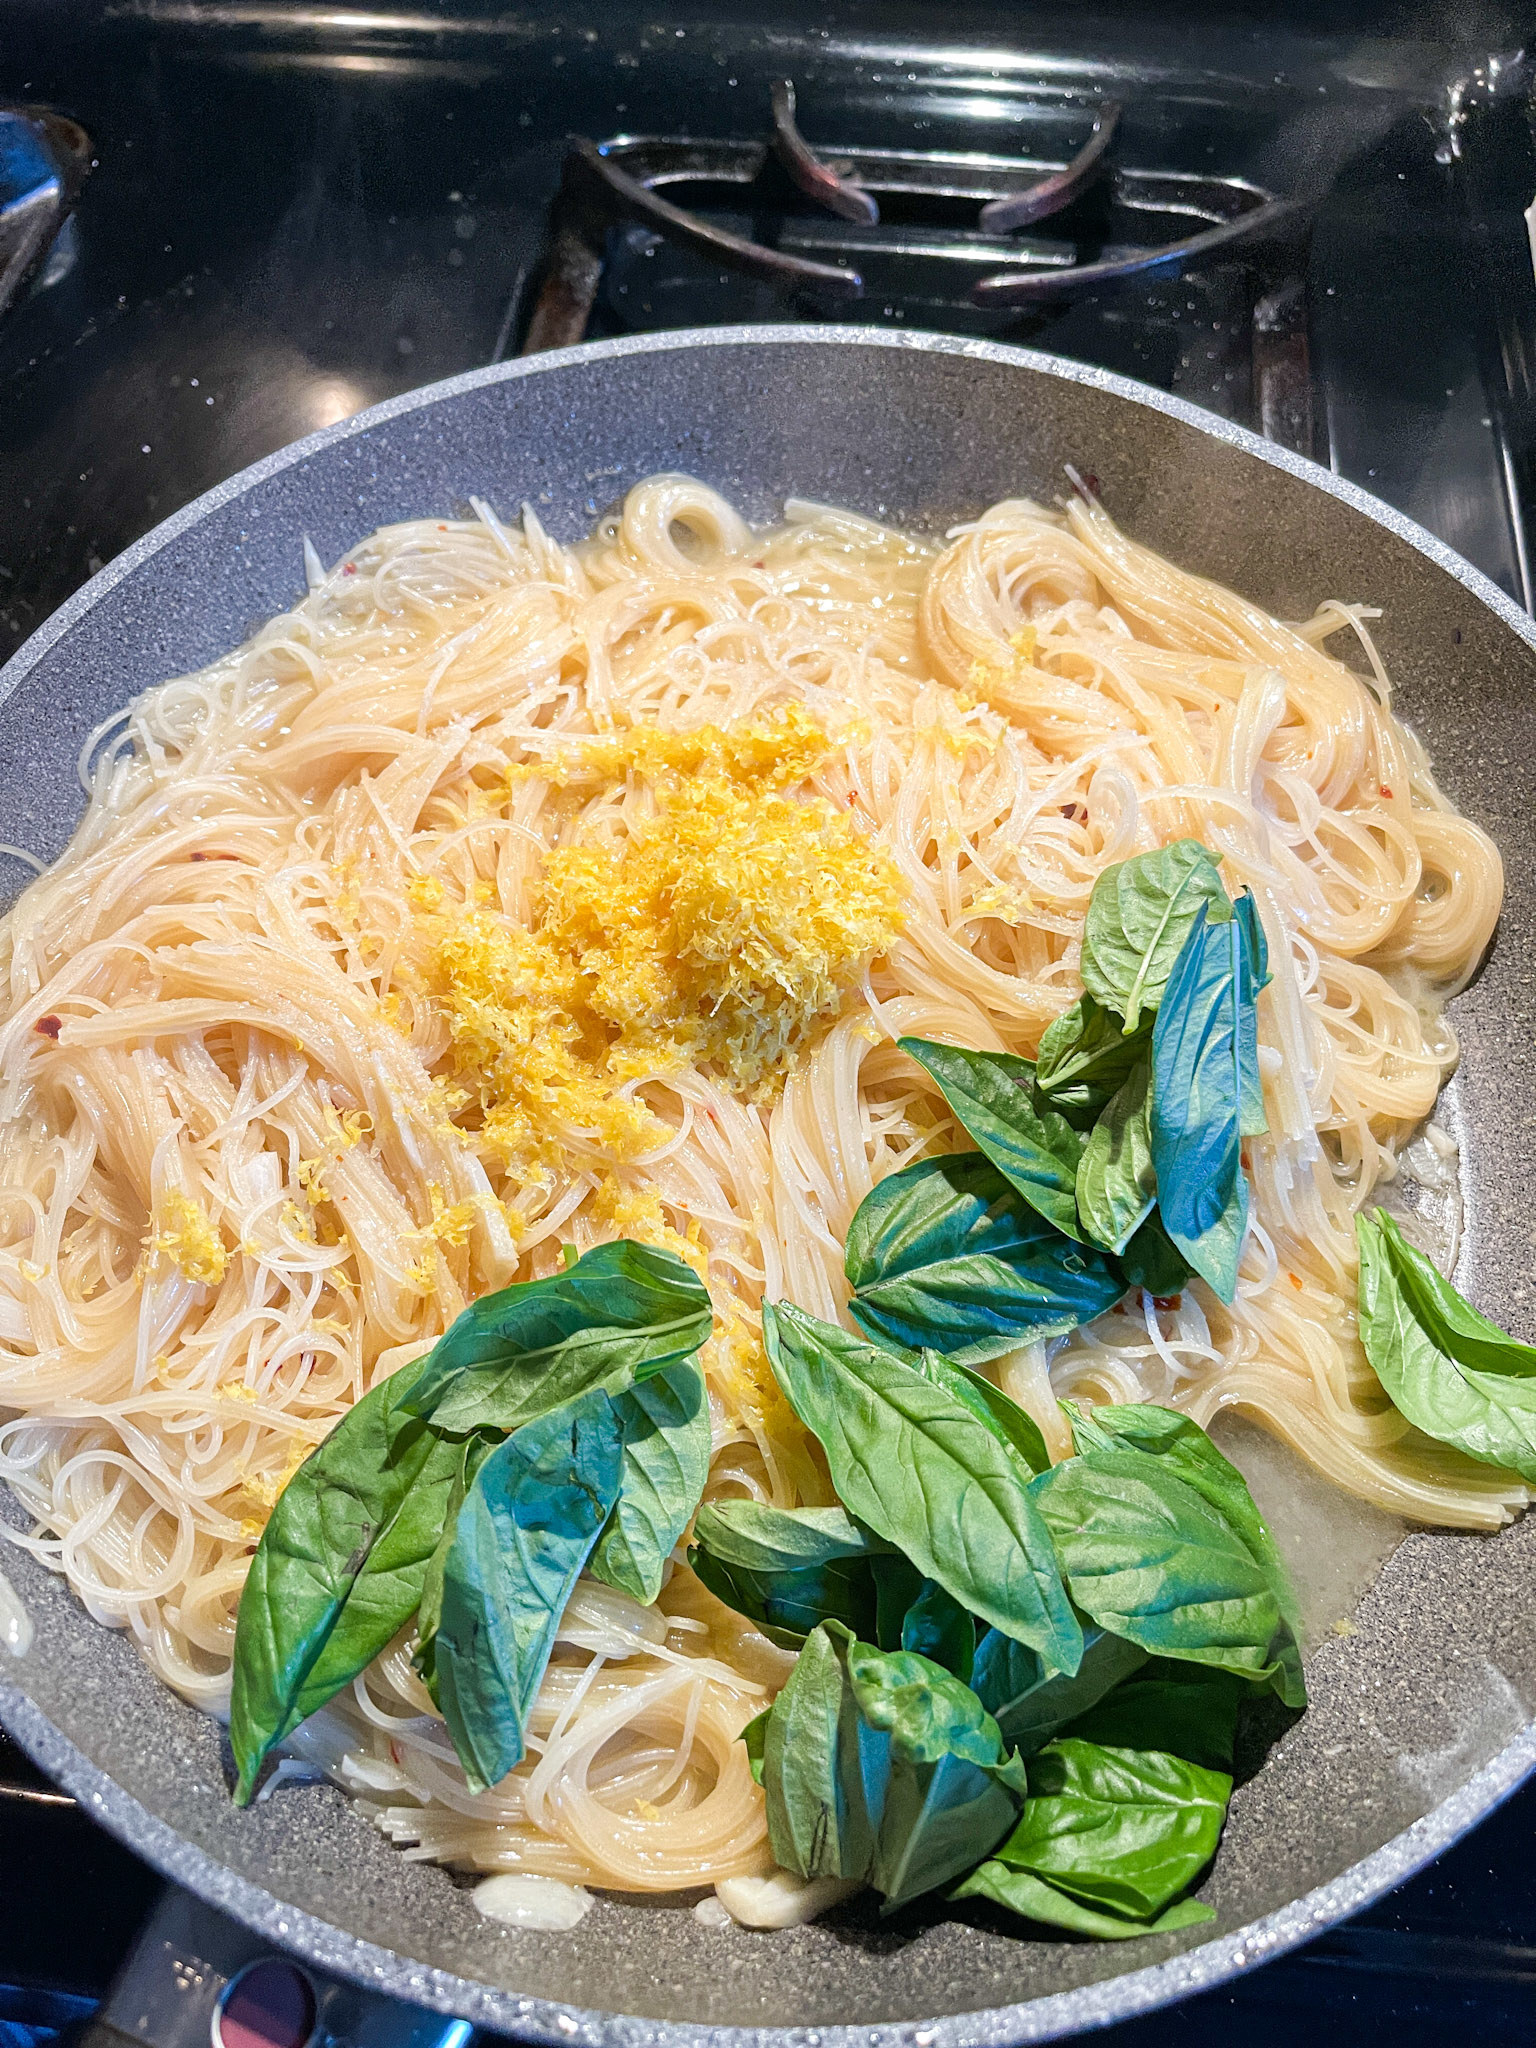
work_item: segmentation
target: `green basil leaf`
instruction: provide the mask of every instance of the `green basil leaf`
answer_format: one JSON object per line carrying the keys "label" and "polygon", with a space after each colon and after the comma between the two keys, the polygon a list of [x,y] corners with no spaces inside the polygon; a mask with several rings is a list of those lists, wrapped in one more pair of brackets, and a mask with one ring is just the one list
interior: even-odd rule
{"label": "green basil leaf", "polygon": [[238,1612],[232,1679],[230,1737],[238,1773],[235,1802],[249,1803],[262,1762],[275,1745],[365,1668],[415,1612],[461,1460],[462,1450],[405,1410],[419,1367],[411,1366],[375,1387],[348,1411],[293,1475],[276,1502],[251,1563]]}
{"label": "green basil leaf", "polygon": [[858,1528],[840,1508],[781,1510],[750,1501],[732,1500],[706,1504],[698,1512],[689,1564],[706,1587],[733,1610],[743,1614],[783,1647],[797,1648],[821,1621],[838,1620],[858,1634],[869,1635],[876,1629],[876,1586],[870,1563],[887,1547],[869,1532]]}
{"label": "green basil leaf", "polygon": [[765,1761],[766,1730],[772,1711],[771,1706],[758,1713],[743,1729],[740,1738],[746,1748],[754,1782],[760,1786],[763,1782]]}
{"label": "green basil leaf", "polygon": [[1112,1253],[1122,1253],[1152,1212],[1157,1186],[1151,1151],[1151,1060],[1145,1057],[1135,1063],[1128,1078],[1107,1106],[1087,1139],[1078,1171],[1076,1193],[1084,1234],[1093,1243]]}
{"label": "green basil leaf", "polygon": [[1084,1630],[1083,1660],[1074,1676],[1046,1675],[1035,1653],[990,1629],[977,1646],[971,1674],[972,1687],[997,1721],[1005,1742],[1027,1757],[1076,1720],[1147,1661],[1145,1650],[1092,1624]]}
{"label": "green basil leaf", "polygon": [[442,1585],[448,1556],[456,1531],[458,1513],[481,1464],[494,1446],[490,1440],[477,1434],[462,1441],[460,1461],[446,1508],[442,1531],[426,1568],[417,1618],[417,1643],[412,1662],[435,1702],[437,1698],[435,1641],[441,1613]]}
{"label": "green basil leaf", "polygon": [[1243,1477],[1192,1418],[1166,1407],[1142,1404],[1104,1404],[1085,1413],[1069,1407],[1075,1444],[1080,1453],[1128,1447],[1163,1460],[1166,1466],[1207,1501],[1239,1535],[1265,1575],[1283,1622],[1270,1649],[1279,1667],[1273,1686],[1286,1705],[1300,1709],[1308,1703],[1299,1648],[1299,1612],[1286,1565]]}
{"label": "green basil leaf", "polygon": [[918,1352],[914,1368],[949,1393],[974,1414],[993,1435],[1016,1452],[1032,1476],[1047,1469],[1052,1461],[1039,1428],[1032,1418],[980,1372],[957,1363],[931,1349]]}
{"label": "green basil leaf", "polygon": [[1030,1873],[1012,1870],[1000,1861],[986,1861],[949,1895],[952,1899],[979,1898],[1000,1906],[1028,1920],[1103,1939],[1123,1940],[1169,1932],[1216,1920],[1213,1909],[1193,1897],[1179,1901],[1147,1923],[1123,1919],[1088,1907]]}
{"label": "green basil leaf", "polygon": [[1247,1223],[1247,1184],[1241,1168],[1240,1117],[1246,1059],[1240,1013],[1244,1005],[1241,927],[1235,919],[1208,924],[1203,903],[1197,910],[1166,987],[1154,1026],[1151,1144],[1161,1220],[1171,1240],[1225,1303],[1235,1295],[1237,1263]]}
{"label": "green basil leaf", "polygon": [[762,1778],[770,1846],[776,1863],[804,1878],[827,1877],[861,1880],[869,1876],[889,1768],[889,1739],[869,1728],[858,1711],[845,1666],[852,1635],[834,1624],[814,1629],[771,1709],[764,1734]]}
{"label": "green basil leaf", "polygon": [[1074,1194],[1082,1142],[1069,1123],[1051,1109],[1037,1109],[1033,1097],[1034,1063],[1012,1055],[977,1052],[909,1036],[898,1040],[899,1046],[932,1075],[952,1110],[976,1144],[1028,1204],[1068,1238],[1081,1237]]}
{"label": "green basil leaf", "polygon": [[525,1754],[527,1723],[568,1598],[618,1498],[625,1440],[612,1400],[595,1390],[521,1428],[483,1462],[465,1498],[445,1567],[435,1657],[440,1704],[471,1791],[499,1783]]}
{"label": "green basil leaf", "polygon": [[1242,1098],[1240,1110],[1240,1131],[1243,1136],[1259,1135],[1268,1129],[1258,1058],[1256,996],[1269,981],[1267,943],[1252,892],[1245,889],[1234,904],[1234,915],[1240,931],[1242,968],[1240,999],[1238,1009]]}
{"label": "green basil leaf", "polygon": [[976,1645],[975,1619],[936,1582],[925,1580],[917,1597],[904,1615],[900,1635],[900,1648],[936,1663],[962,1682],[970,1682]]}
{"label": "green basil leaf", "polygon": [[613,1393],[694,1353],[711,1333],[712,1313],[708,1293],[694,1272],[672,1252],[622,1239],[595,1247],[565,1269],[544,1279],[512,1285],[477,1300],[457,1318],[431,1353],[410,1397],[412,1410],[452,1432],[491,1427],[511,1431],[596,1387]]}
{"label": "green basil leaf", "polygon": [[1152,1658],[1068,1726],[1065,1733],[1105,1746],[1159,1750],[1209,1768],[1231,1771],[1239,1709],[1252,1690],[1243,1678],[1223,1670]]}
{"label": "green basil leaf", "polygon": [[1145,1017],[1134,1031],[1128,1032],[1119,1013],[1086,995],[1048,1026],[1041,1039],[1035,1073],[1036,1093],[1078,1130],[1087,1131],[1128,1078],[1136,1061],[1150,1051],[1151,1017]]}
{"label": "green basil leaf", "polygon": [[1358,1295],[1360,1334],[1368,1358],[1393,1405],[1416,1429],[1471,1456],[1536,1481],[1536,1351],[1503,1333],[1459,1294],[1405,1238],[1388,1213],[1379,1208],[1373,1217],[1356,1218],[1360,1257]]}
{"label": "green basil leaf", "polygon": [[878,1339],[915,1352],[928,1346],[969,1365],[1093,1320],[1124,1294],[1124,1277],[1097,1250],[1066,1239],[1029,1206],[983,1154],[971,1153],[920,1161],[881,1180],[856,1211],[846,1242],[845,1272],[854,1291],[851,1312],[864,1331]]}
{"label": "green basil leaf", "polygon": [[1140,1287],[1158,1299],[1167,1299],[1179,1294],[1192,1276],[1192,1269],[1168,1236],[1155,1208],[1134,1234],[1118,1261],[1129,1284]]}
{"label": "green basil leaf", "polygon": [[1232,911],[1215,856],[1197,841],[1186,839],[1104,869],[1095,884],[1085,921],[1081,971],[1085,991],[1124,1018],[1124,1029],[1134,1031],[1143,1010],[1156,1011],[1161,1003],[1176,960],[1196,917],[1203,912],[1213,921],[1230,919]]}
{"label": "green basil leaf", "polygon": [[[872,1639],[882,1651],[894,1651],[903,1648],[903,1633],[907,1615],[920,1598],[927,1581],[909,1559],[894,1551],[871,1560],[876,1606],[876,1623]],[[855,1631],[869,1639],[870,1630]]]}
{"label": "green basil leaf", "polygon": [[1054,1539],[1076,1605],[1102,1627],[1156,1654],[1237,1671],[1255,1683],[1272,1684],[1281,1672],[1278,1651],[1290,1638],[1270,1576],[1226,1517],[1157,1458],[1137,1450],[1111,1450],[1072,1458],[1031,1483],[1031,1492]]}
{"label": "green basil leaf", "polygon": [[1094,1909],[1138,1920],[1151,1920],[1193,1883],[1215,1854],[1231,1790],[1231,1778],[1165,1753],[1102,1746],[1073,1737],[1048,1744],[1029,1764],[1029,1794],[1013,1831],[992,1854],[1007,1867],[1035,1875]]}
{"label": "green basil leaf", "polygon": [[709,1403],[701,1370],[689,1359],[667,1367],[613,1398],[624,1437],[624,1463],[619,1498],[588,1565],[592,1576],[648,1605],[657,1599],[668,1558],[698,1508],[709,1473],[712,1443]]}
{"label": "green basil leaf", "polygon": [[855,1702],[865,1726],[888,1739],[889,1748],[879,1823],[868,1877],[885,1896],[885,1912],[948,1882],[1001,1840],[1018,1813],[1027,1785],[1022,1765],[1006,1751],[997,1727],[968,1687],[926,1657],[905,1651],[887,1655],[858,1642],[848,1645],[845,1662]]}
{"label": "green basil leaf", "polygon": [[764,1342],[775,1377],[791,1407],[826,1451],[833,1487],[849,1512],[897,1547],[928,1578],[935,1580],[972,1613],[1038,1651],[1053,1670],[1074,1671],[1081,1655],[1081,1632],[1065,1596],[1051,1543],[1014,1456],[968,1409],[894,1356],[785,1303],[763,1307]]}

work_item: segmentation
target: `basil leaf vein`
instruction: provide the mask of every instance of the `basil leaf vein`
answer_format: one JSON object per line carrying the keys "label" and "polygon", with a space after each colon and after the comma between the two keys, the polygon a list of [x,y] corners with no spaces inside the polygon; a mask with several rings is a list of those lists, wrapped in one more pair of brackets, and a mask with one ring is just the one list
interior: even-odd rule
{"label": "basil leaf vein", "polygon": [[1017,1056],[969,1050],[909,1036],[898,1040],[899,1046],[936,1080],[947,1103],[979,1148],[1027,1203],[1068,1238],[1080,1238],[1075,1189],[1082,1143],[1070,1124],[1051,1108],[1037,1109],[1033,1098],[1034,1064]]}
{"label": "basil leaf vein", "polygon": [[1229,920],[1233,912],[1214,855],[1198,841],[1185,839],[1106,868],[1096,881],[1085,920],[1081,972],[1085,992],[1123,1017],[1125,1031],[1135,1031],[1143,1010],[1158,1010],[1187,933],[1201,912],[1213,920]]}

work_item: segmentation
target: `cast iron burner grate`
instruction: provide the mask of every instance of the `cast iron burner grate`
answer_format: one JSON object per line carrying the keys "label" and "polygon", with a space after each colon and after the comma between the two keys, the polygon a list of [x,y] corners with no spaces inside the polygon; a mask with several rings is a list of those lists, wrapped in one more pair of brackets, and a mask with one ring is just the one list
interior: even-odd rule
{"label": "cast iron burner grate", "polygon": [[1313,453],[1306,288],[1308,209],[1241,176],[1121,164],[1118,149],[1121,106],[1112,100],[1084,110],[1085,140],[1071,159],[960,151],[810,146],[799,131],[794,84],[782,80],[772,88],[772,140],[741,142],[627,134],[602,143],[572,138],[521,350],[524,354],[575,343],[605,325],[631,328],[770,317],[794,309],[819,319],[857,318],[1000,337],[1016,334],[1021,315],[1120,288],[1198,275],[1206,326],[1252,356],[1241,367],[1257,421],[1274,440]]}

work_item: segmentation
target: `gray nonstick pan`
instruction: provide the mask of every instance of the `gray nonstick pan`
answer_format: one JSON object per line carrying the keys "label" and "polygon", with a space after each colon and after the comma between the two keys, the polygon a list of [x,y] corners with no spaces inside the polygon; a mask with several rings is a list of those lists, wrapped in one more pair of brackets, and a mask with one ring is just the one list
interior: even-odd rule
{"label": "gray nonstick pan", "polygon": [[[1452,799],[1492,833],[1507,862],[1508,901],[1490,962],[1453,1011],[1465,1058],[1441,1113],[1462,1136],[1466,1229],[1459,1284],[1521,1337],[1535,1336],[1528,1169],[1536,1072],[1536,803],[1536,628],[1500,592],[1420,529],[1352,487],[1205,414],[1098,370],[992,345],[868,330],[782,326],[671,334],[593,345],[471,374],[389,403],[262,462],[175,516],[93,579],[0,672],[0,835],[50,859],[64,845],[81,803],[76,756],[96,722],[143,687],[220,655],[301,591],[303,535],[330,561],[376,526],[486,498],[510,515],[527,498],[558,537],[571,540],[633,482],[659,469],[694,471],[760,521],[792,494],[839,502],[933,534],[1004,496],[1058,497],[1067,463],[1087,473],[1132,535],[1292,618],[1329,595],[1382,607],[1378,644]],[[819,1924],[779,1934],[704,1927],[685,1902],[600,1902],[574,1932],[536,1935],[481,1918],[463,1880],[400,1856],[329,1786],[291,1784],[245,1813],[230,1802],[221,1730],[161,1687],[125,1637],[95,1625],[61,1582],[7,1545],[0,1558],[34,1625],[28,1654],[0,1660],[0,1723],[96,1818],[180,1884],[322,1968],[525,2039],[558,2043],[986,2044],[1050,2038],[1146,2009],[1235,1976],[1338,1921],[1411,1873],[1488,1812],[1536,1763],[1536,1517],[1491,1538],[1410,1532],[1301,1478],[1260,1443],[1232,1439],[1284,1541],[1289,1520],[1311,1530],[1313,1616],[1350,1616],[1346,1632],[1317,1624],[1307,1669],[1314,1704],[1238,1791],[1214,1873],[1201,1892],[1220,1915],[1212,1927],[1104,1946],[1010,1934],[933,1909],[884,1922],[857,1900]]]}

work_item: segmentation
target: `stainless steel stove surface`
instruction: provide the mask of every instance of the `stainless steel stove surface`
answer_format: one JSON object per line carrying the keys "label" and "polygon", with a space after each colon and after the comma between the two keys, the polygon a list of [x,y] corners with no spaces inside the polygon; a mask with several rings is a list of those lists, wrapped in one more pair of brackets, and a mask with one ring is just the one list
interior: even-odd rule
{"label": "stainless steel stove surface", "polygon": [[[597,0],[503,12],[492,0],[381,0],[321,7],[260,0],[0,0],[0,658],[100,564],[201,490],[301,434],[417,384],[530,348],[635,329],[808,317],[985,334],[1100,363],[1191,399],[1329,465],[1417,517],[1528,605],[1536,495],[1536,285],[1523,213],[1536,191],[1527,26],[1514,6],[1098,0],[1096,5],[827,0],[813,11],[713,0],[641,10]],[[1527,2034],[1536,1993],[1536,1789],[1528,1789],[1431,1870],[1352,1924],[1230,1989],[1119,2029],[1120,2043],[1290,2042],[1300,2021],[1399,2048],[1443,2042],[1457,2025]],[[80,2031],[132,1955],[102,2020],[154,2041],[143,1972],[190,1941],[177,1899],[0,1741],[0,2048]],[[246,1951],[228,1925],[197,1937],[221,1961],[176,1978],[198,2017]],[[426,2041],[409,2009],[350,2017],[317,1985],[322,2031]]]}

